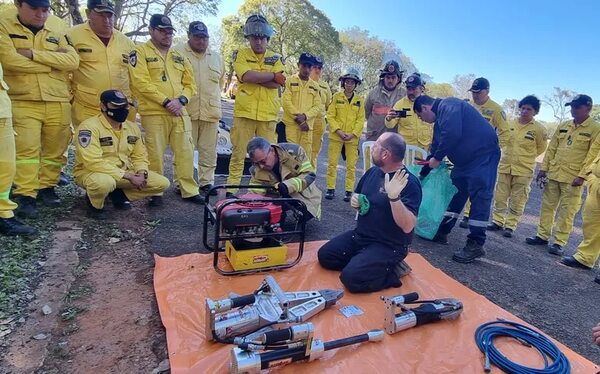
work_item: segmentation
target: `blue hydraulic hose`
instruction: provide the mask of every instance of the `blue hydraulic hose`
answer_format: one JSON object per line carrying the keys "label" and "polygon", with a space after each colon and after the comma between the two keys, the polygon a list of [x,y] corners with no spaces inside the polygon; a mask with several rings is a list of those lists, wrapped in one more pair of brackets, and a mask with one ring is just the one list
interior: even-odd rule
{"label": "blue hydraulic hose", "polygon": [[[475,341],[481,351],[485,356],[484,372],[491,372],[491,363],[507,373],[519,373],[527,374],[531,373],[540,374],[569,374],[571,369],[569,361],[556,345],[545,336],[535,331],[530,328],[515,322],[500,320],[485,323],[479,326],[475,332]],[[544,361],[544,369],[532,368],[520,365],[510,360],[495,347],[494,342],[495,337],[506,336],[511,337],[517,340],[522,344],[536,349],[542,357]]]}

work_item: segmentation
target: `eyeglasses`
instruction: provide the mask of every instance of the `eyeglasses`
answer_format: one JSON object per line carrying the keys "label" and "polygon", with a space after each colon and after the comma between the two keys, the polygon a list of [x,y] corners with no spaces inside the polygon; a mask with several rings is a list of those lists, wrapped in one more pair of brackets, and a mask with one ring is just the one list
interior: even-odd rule
{"label": "eyeglasses", "polygon": [[258,166],[262,167],[267,165],[267,160],[272,150],[273,149],[269,149],[269,150],[265,156],[262,160],[253,161],[253,164]]}

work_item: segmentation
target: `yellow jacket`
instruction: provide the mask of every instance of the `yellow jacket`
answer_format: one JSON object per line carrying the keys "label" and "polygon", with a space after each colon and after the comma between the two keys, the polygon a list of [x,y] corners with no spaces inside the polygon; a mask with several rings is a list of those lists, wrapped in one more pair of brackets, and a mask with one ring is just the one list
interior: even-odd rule
{"label": "yellow jacket", "polygon": [[222,115],[221,109],[221,88],[223,84],[224,72],[224,63],[221,57],[218,53],[209,50],[202,54],[193,51],[187,42],[176,47],[174,47],[189,59],[192,65],[197,88],[197,95],[190,98],[187,110],[192,120],[200,120],[210,122],[218,122]]}
{"label": "yellow jacket", "polygon": [[[69,25],[62,19],[50,13],[46,21],[46,25],[56,30],[63,32],[68,29]],[[0,19],[8,19],[16,17],[18,11],[16,5],[5,10],[0,13]]]}
{"label": "yellow jacket", "polygon": [[315,117],[322,113],[323,109],[320,94],[320,88],[317,82],[310,79],[304,81],[299,78],[298,73],[292,76],[287,78],[283,95],[283,116],[282,120],[286,126],[298,126],[294,121],[293,114],[305,114],[307,118],[307,123],[312,130]]}
{"label": "yellow jacket", "polygon": [[547,148],[540,170],[548,172],[548,177],[553,180],[565,183],[571,183],[575,177],[580,177],[586,179],[592,161],[596,158],[600,151],[600,141],[596,141],[600,135],[600,124],[596,122],[590,117],[578,126],[574,126],[573,120],[567,121],[559,125],[554,134]]}
{"label": "yellow jacket", "polygon": [[281,104],[277,88],[270,89],[255,83],[247,83],[243,81],[243,76],[247,71],[268,72],[283,72],[284,66],[281,56],[268,51],[265,54],[258,56],[253,52],[251,48],[244,48],[234,53],[233,60],[233,67],[239,81],[234,108],[234,117],[241,117],[259,121],[276,121],[278,117]]}
{"label": "yellow jacket", "polygon": [[[18,21],[17,16],[0,19],[0,61],[4,68],[5,79],[9,86],[9,94],[12,100],[46,101],[57,102],[67,102],[71,99],[67,80],[67,72],[76,69],[79,63],[79,57],[64,35],[62,30],[48,24],[35,35]],[[16,52],[17,49],[31,49],[33,53],[33,60],[28,59]]]}
{"label": "yellow jacket", "polygon": [[164,58],[150,39],[145,43],[136,47],[129,57],[129,70],[133,94],[138,98],[140,115],[172,115],[162,104],[168,99],[175,99],[184,95],[189,101],[196,93],[196,85],[191,64],[186,56],[171,47]]}
{"label": "yellow jacket", "polygon": [[73,72],[71,86],[75,101],[87,108],[99,110],[99,97],[102,92],[109,89],[118,89],[131,98],[131,93],[129,82],[128,61],[130,52],[135,48],[135,44],[121,32],[113,29],[113,34],[107,46],[99,39],[87,22],[70,28],[66,33],[79,56],[80,60],[78,69]]}
{"label": "yellow jacket", "polygon": [[510,127],[506,119],[506,115],[501,106],[489,98],[483,105],[472,104],[481,114],[496,130],[499,140],[500,149],[504,150],[508,145],[510,137]]}
{"label": "yellow jacket", "polygon": [[536,166],[536,158],[543,153],[546,149],[547,144],[546,139],[546,130],[544,126],[534,120],[526,124],[520,124],[516,119],[512,124],[508,145],[504,150],[498,169],[499,173],[509,174],[515,176],[519,176],[532,177]]}
{"label": "yellow jacket", "polygon": [[327,113],[327,118],[329,125],[329,138],[340,142],[341,138],[334,132],[339,129],[346,133],[351,133],[356,136],[350,142],[357,142],[363,130],[365,118],[364,98],[355,93],[350,102],[346,97],[343,91],[338,91],[333,96],[332,101]]}
{"label": "yellow jacket", "polygon": [[[320,220],[321,212],[321,192],[315,183],[316,175],[309,158],[302,147],[296,144],[288,143],[281,143],[273,147],[279,159],[281,182],[285,184],[289,191],[290,197],[297,199],[305,203],[309,212],[316,218]],[[256,185],[273,186],[280,182],[273,172],[252,166],[250,169],[251,175],[250,185]],[[265,190],[253,190],[253,192],[263,193]]]}
{"label": "yellow jacket", "polygon": [[419,119],[413,109],[414,103],[407,97],[405,97],[395,103],[393,107],[394,110],[399,110],[408,109],[406,118],[393,118],[391,121],[385,120],[385,126],[388,128],[393,128],[398,124],[398,132],[404,139],[407,144],[416,146],[428,151],[432,142],[433,132],[433,126]]}
{"label": "yellow jacket", "polygon": [[321,79],[315,82],[319,83],[318,84],[320,89],[320,94],[321,102],[323,105],[323,113],[317,116],[317,118],[321,118],[325,116],[332,99],[332,93],[328,83]]}
{"label": "yellow jacket", "polygon": [[146,149],[143,143],[140,129],[135,123],[128,121],[124,122],[120,131],[115,131],[102,113],[82,122],[74,132],[77,137],[74,176],[78,178],[90,173],[101,173],[110,175],[117,181],[121,180],[126,171],[135,172],[148,170],[148,163]]}
{"label": "yellow jacket", "polygon": [[0,65],[0,118],[3,119],[12,117],[11,102],[7,92],[9,88],[3,78],[3,71],[1,63]]}

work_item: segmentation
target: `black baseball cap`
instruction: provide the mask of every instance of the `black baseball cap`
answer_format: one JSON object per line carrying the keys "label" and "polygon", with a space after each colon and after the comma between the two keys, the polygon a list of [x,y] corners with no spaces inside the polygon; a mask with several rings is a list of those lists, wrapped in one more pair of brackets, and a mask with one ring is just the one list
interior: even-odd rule
{"label": "black baseball cap", "polygon": [[488,80],[485,78],[481,77],[474,80],[471,87],[468,91],[475,92],[479,92],[482,90],[488,89],[490,88],[490,84]]}
{"label": "black baseball cap", "polygon": [[189,27],[188,32],[194,36],[207,37],[209,37],[209,35],[207,27],[203,22],[199,21],[194,21],[189,24]]}
{"label": "black baseball cap", "polygon": [[121,91],[117,90],[107,90],[101,93],[100,100],[104,105],[110,104],[116,107],[124,107],[129,105],[128,99]]}
{"label": "black baseball cap", "polygon": [[108,12],[114,14],[114,7],[112,3],[110,1],[106,0],[88,0],[87,3],[87,8],[88,10],[92,10],[99,13],[106,12]]}
{"label": "black baseball cap", "polygon": [[564,105],[567,106],[573,106],[577,107],[580,106],[592,106],[593,102],[591,97],[587,95],[583,94],[578,94],[569,102]]}
{"label": "black baseball cap", "polygon": [[314,64],[314,56],[311,54],[307,52],[305,52],[301,54],[299,58],[299,63],[311,66]]}
{"label": "black baseball cap", "polygon": [[323,58],[318,56],[314,56],[313,62],[313,66],[316,66],[322,68],[324,63],[324,62]]}
{"label": "black baseball cap", "polygon": [[408,77],[405,82],[406,86],[409,87],[413,87],[424,86],[424,82],[421,77],[422,76],[418,73],[414,73]]}
{"label": "black baseball cap", "polygon": [[160,29],[171,29],[175,30],[170,19],[168,16],[161,14],[153,14],[150,19],[149,25],[151,28]]}
{"label": "black baseball cap", "polygon": [[50,1],[48,0],[23,0],[23,1],[32,7],[36,8],[40,7],[45,8],[49,8],[50,6]]}

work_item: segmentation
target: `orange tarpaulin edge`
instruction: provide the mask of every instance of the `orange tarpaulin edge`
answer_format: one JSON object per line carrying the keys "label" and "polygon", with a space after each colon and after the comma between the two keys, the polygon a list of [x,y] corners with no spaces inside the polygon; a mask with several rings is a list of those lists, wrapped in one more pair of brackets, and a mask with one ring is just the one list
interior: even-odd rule
{"label": "orange tarpaulin edge", "polygon": [[[465,306],[462,314],[456,321],[442,321],[406,330],[393,335],[386,335],[382,342],[360,344],[326,352],[321,359],[311,362],[295,363],[272,371],[290,373],[300,371],[318,373],[327,372],[362,373],[388,372],[393,373],[482,373],[483,356],[476,345],[473,337],[475,330],[480,324],[500,318],[526,324],[525,322],[435,268],[419,255],[410,253],[407,261],[414,271],[403,279],[403,287],[370,294],[351,294],[347,292],[337,305],[316,315],[311,321],[315,326],[315,338],[327,341],[364,333],[371,329],[382,328],[384,309],[380,295],[391,296],[415,291],[424,299],[451,297],[461,300]],[[221,299],[227,297],[229,292],[244,294],[252,293],[265,277],[265,273],[234,277],[219,276],[212,268],[212,255],[190,254],[172,258],[155,257],[154,287],[162,321],[166,329],[169,357],[172,373],[227,373],[232,346],[206,341],[204,298]],[[331,288],[342,288],[337,272],[321,269],[316,259],[317,250],[324,242],[307,242],[304,256],[300,264],[288,270],[270,273],[285,291]],[[496,344],[502,352],[513,360],[524,365],[542,367],[543,361],[535,349],[525,347],[507,338],[499,338]],[[593,363],[561,344],[556,343],[570,361],[573,373],[596,373],[599,369]],[[355,305],[363,311],[362,315],[345,318],[338,309],[346,305]],[[494,367],[492,372],[502,372]]]}

